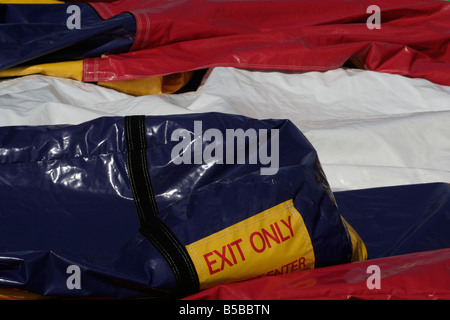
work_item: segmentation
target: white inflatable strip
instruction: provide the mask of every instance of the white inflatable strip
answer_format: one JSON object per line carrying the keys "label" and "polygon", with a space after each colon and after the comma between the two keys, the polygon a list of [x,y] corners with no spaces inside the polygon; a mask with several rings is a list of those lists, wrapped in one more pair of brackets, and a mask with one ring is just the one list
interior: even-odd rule
{"label": "white inflatable strip", "polygon": [[240,70],[232,68],[216,68],[209,71],[198,91],[179,94],[135,97],[92,84],[65,79],[35,75],[0,82],[0,126],[21,125],[76,124],[103,116],[120,116],[140,114],[155,115],[213,111],[240,114],[261,119],[268,118],[287,118],[294,122],[316,148],[329,182],[333,190],[345,190],[404,184],[432,182],[450,182],[450,94],[450,87],[437,85],[422,79],[412,79],[400,76],[353,69],[339,69],[326,72],[306,72],[302,73]]}

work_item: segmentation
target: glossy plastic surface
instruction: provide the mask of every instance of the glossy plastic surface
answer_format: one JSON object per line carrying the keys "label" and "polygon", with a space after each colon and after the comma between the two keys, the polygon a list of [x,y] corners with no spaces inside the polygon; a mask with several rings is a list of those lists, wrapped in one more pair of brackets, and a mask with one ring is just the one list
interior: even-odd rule
{"label": "glossy plastic surface", "polygon": [[[220,285],[185,298],[189,300],[348,300],[353,299],[376,300],[450,300],[449,274],[450,256],[450,249],[440,249],[442,250],[427,251],[358,262],[303,271],[282,275],[257,279],[226,285]],[[378,280],[374,279],[379,276]]]}
{"label": "glossy plastic surface", "polygon": [[[139,222],[128,180],[123,117],[98,118],[76,126],[2,127],[0,131],[0,276],[3,285],[45,295],[68,296],[107,296],[118,297],[162,294],[151,290],[174,290],[174,278],[166,262],[147,239],[139,233]],[[350,239],[320,168],[315,150],[299,130],[289,120],[257,120],[241,116],[213,113],[146,117],[148,165],[159,211],[158,216],[175,234],[185,246],[290,199],[302,216],[312,242],[316,267],[351,261],[351,248]],[[201,121],[203,133],[209,129],[219,130],[225,138],[227,129],[256,130],[267,130],[271,133],[269,150],[275,151],[272,141],[279,141],[279,161],[274,175],[261,175],[260,169],[267,166],[262,163],[250,164],[248,153],[243,164],[231,163],[192,162],[188,164],[176,164],[172,153],[179,140],[172,140],[173,131],[182,128],[196,135],[195,121]],[[82,272],[82,287],[73,291],[65,285],[68,277],[66,270],[71,265],[79,266]],[[193,144],[201,143],[202,136],[194,136]],[[223,148],[234,142],[224,139]],[[243,148],[242,142],[236,142],[238,149]]]}
{"label": "glossy plastic surface", "polygon": [[103,54],[127,52],[133,43],[136,27],[135,19],[129,13],[124,13],[104,21],[89,4],[75,4],[80,9],[76,16],[80,23],[80,28],[69,29],[67,23],[73,23],[72,17],[75,11],[68,10],[69,4],[0,4],[1,19],[0,30],[0,70],[26,63],[35,64],[80,59],[87,57],[99,57]]}
{"label": "glossy plastic surface", "polygon": [[[188,299],[248,299],[252,300],[327,299],[345,300],[350,299],[385,300],[393,299],[446,300],[450,299],[450,239],[448,231],[450,230],[450,185],[445,183],[429,183],[423,184],[334,192],[342,216],[356,229],[366,245],[369,257],[367,261],[357,262],[250,280],[244,282],[217,286],[186,298]],[[375,283],[369,279],[374,273],[368,266],[378,266],[380,288],[368,287],[367,283]]]}
{"label": "glossy plastic surface", "polygon": [[111,55],[107,59],[94,58],[85,60],[83,80],[88,81],[106,81],[165,74],[221,66],[255,69],[315,71],[324,71],[339,68],[349,60],[364,69],[423,78],[439,84],[450,85],[450,48],[444,44],[449,42],[450,14],[450,2],[434,0],[387,0],[377,1],[380,17],[380,28],[374,28],[370,1],[342,1],[338,0],[316,1],[216,1],[197,0],[191,1],[160,1],[122,0],[109,3],[97,2],[91,4],[103,18],[107,19],[121,12],[130,12],[136,19],[136,36],[130,53]]}

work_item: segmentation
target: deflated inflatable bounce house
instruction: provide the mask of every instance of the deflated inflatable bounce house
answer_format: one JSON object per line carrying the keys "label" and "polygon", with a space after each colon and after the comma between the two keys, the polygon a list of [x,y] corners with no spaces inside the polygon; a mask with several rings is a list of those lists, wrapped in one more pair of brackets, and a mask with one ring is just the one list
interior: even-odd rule
{"label": "deflated inflatable bounce house", "polygon": [[450,299],[450,77],[450,2],[437,0],[353,1],[122,1],[2,1],[0,33],[0,256],[0,299],[174,298],[179,299]]}

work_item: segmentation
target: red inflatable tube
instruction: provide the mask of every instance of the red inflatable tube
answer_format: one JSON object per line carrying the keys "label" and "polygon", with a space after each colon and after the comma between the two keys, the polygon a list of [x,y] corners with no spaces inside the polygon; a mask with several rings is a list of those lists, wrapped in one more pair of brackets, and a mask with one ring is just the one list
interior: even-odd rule
{"label": "red inflatable tube", "polygon": [[334,300],[362,299],[371,300],[438,300],[445,300],[450,299],[450,248],[431,251],[421,252],[345,264],[261,278],[225,285],[220,285],[195,294],[186,298],[188,300],[291,300],[295,299]]}
{"label": "red inflatable tube", "polygon": [[380,19],[378,28],[374,28],[372,16],[376,12],[369,8],[373,1],[351,1],[345,2],[336,0],[320,1],[208,1],[204,0],[182,1],[148,1],[124,0],[109,3],[97,2],[91,4],[104,20],[126,10],[135,16],[137,27],[136,37],[130,52],[85,60],[83,80],[88,82],[122,80],[169,74],[213,67],[230,67],[277,70],[323,71],[341,67],[350,59],[360,67],[365,69],[427,79],[438,84],[450,85],[450,47],[446,45],[450,40],[450,2],[434,0],[411,1],[407,0],[379,0],[376,4]]}

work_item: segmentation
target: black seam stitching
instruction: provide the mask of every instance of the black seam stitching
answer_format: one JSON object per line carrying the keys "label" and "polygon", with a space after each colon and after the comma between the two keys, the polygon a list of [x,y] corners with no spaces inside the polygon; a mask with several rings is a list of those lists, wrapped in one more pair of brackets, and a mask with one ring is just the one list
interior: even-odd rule
{"label": "black seam stitching", "polygon": [[[185,291],[185,285],[191,292],[193,288],[197,291],[199,283],[198,275],[191,259],[186,249],[165,223],[157,217],[158,210],[156,200],[154,193],[148,168],[145,120],[145,116],[131,116],[125,118],[127,149],[127,157],[129,176],[141,226],[141,232],[161,253],[171,268],[178,286],[181,291]],[[151,232],[155,230],[170,242],[168,244]],[[143,174],[141,182],[146,186],[138,185],[136,178],[138,174]],[[177,265],[177,261],[184,261],[183,266]],[[146,214],[144,206],[148,206],[149,212]],[[133,128],[137,129],[137,133],[133,132]],[[141,195],[147,198],[141,200]],[[139,191],[140,187],[145,188]],[[181,268],[185,268],[184,273]],[[175,259],[172,255],[176,254]]]}

